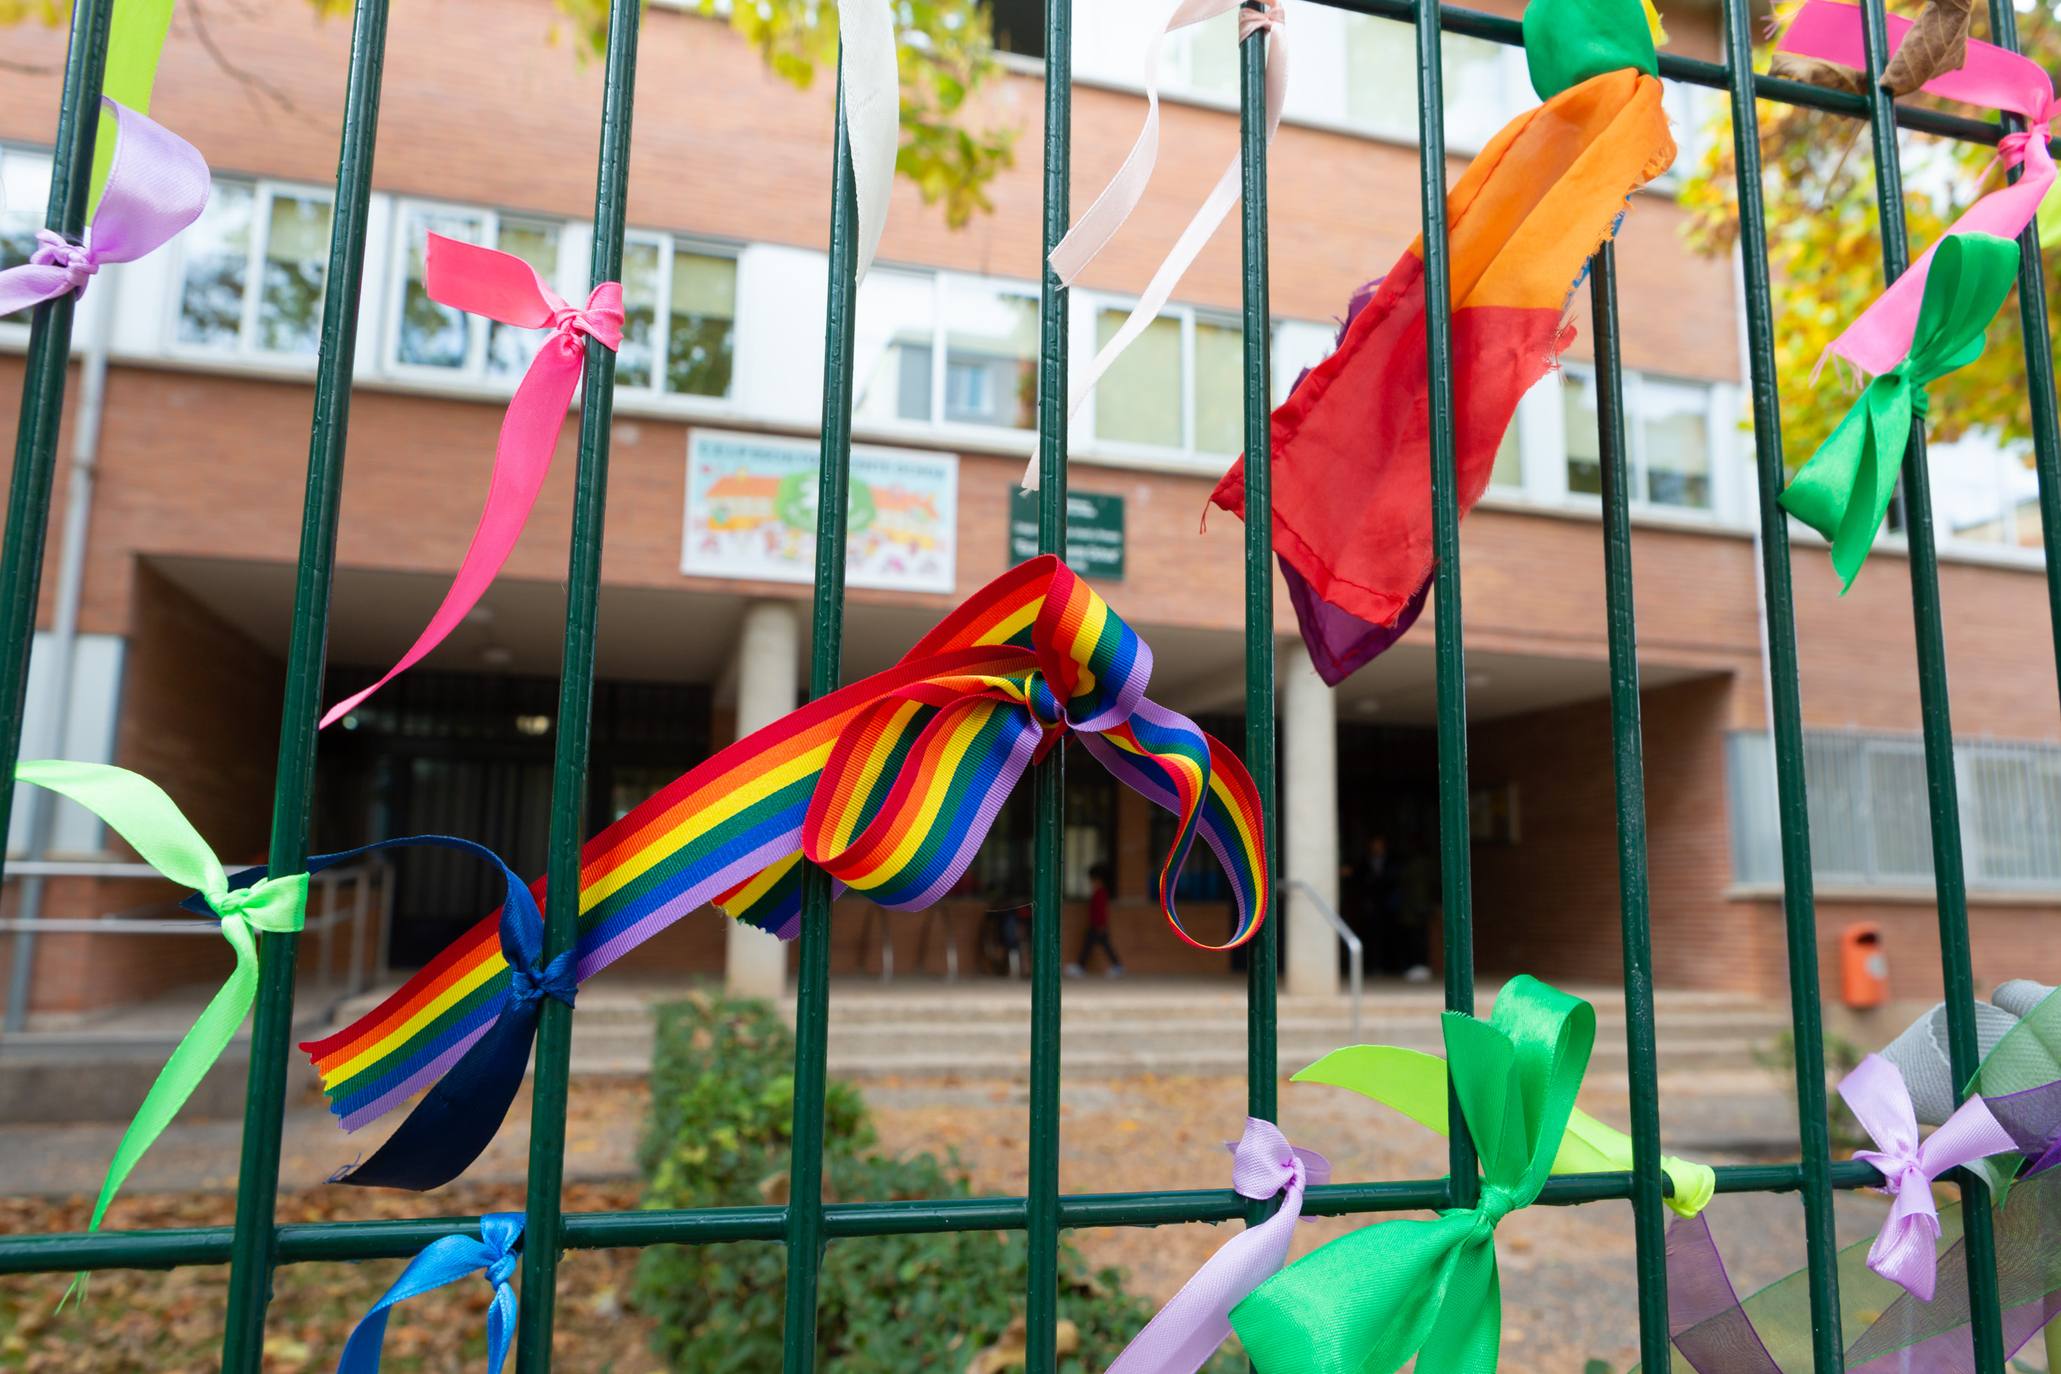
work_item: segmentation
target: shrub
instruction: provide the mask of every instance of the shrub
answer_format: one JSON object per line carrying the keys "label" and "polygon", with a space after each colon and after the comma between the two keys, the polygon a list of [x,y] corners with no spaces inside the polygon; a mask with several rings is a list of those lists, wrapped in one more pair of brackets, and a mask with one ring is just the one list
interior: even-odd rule
{"label": "shrub", "polygon": [[[699,1207],[784,1202],[790,1157],[793,1039],[773,1009],[762,1003],[699,996],[661,1009],[652,1076],[652,1108],[640,1154],[648,1208]],[[978,1232],[850,1238],[830,1243],[821,1272],[818,1305],[819,1366],[844,1374],[899,1374],[912,1370],[991,1372],[1020,1366],[1027,1247],[1022,1233]],[[654,1349],[675,1369],[711,1374],[776,1369],[780,1366],[786,1264],[783,1246],[768,1241],[654,1248],[640,1259],[634,1301],[655,1320]],[[826,1102],[825,1193],[831,1199],[886,1201],[968,1196],[968,1184],[956,1161],[923,1154],[900,1158],[879,1154],[862,1099],[851,1086],[832,1081]],[[1120,1270],[1091,1271],[1072,1245],[1061,1244],[1062,1371],[1101,1371],[1151,1316],[1151,1304],[1124,1294]]]}

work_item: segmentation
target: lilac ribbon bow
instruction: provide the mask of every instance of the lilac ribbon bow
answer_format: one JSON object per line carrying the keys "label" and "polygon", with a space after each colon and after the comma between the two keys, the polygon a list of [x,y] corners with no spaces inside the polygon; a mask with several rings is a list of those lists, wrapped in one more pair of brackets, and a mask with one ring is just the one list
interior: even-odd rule
{"label": "lilac ribbon bow", "polygon": [[1107,1374],[1194,1374],[1231,1333],[1228,1311],[1284,1265],[1306,1187],[1328,1182],[1332,1168],[1322,1154],[1292,1147],[1275,1124],[1256,1118],[1248,1118],[1243,1136],[1232,1149],[1234,1154],[1233,1189],[1242,1196],[1260,1201],[1283,1193],[1282,1206],[1273,1216],[1231,1238],[1195,1274],[1110,1365]]}
{"label": "lilac ribbon bow", "polygon": [[1970,1098],[1921,1144],[1913,1102],[1902,1076],[1888,1060],[1872,1052],[1838,1084],[1839,1093],[1880,1149],[1857,1151],[1854,1157],[1879,1169],[1895,1202],[1867,1256],[1868,1268],[1927,1302],[1935,1292],[1940,1223],[1931,1182],[1951,1168],[1971,1164],[1990,1155],[2013,1152],[2017,1146],[1979,1096]]}
{"label": "lilac ribbon bow", "polygon": [[27,264],[0,271],[0,317],[71,293],[81,294],[101,265],[135,261],[161,246],[198,218],[209,200],[210,174],[204,159],[192,145],[142,114],[103,97],[103,105],[114,117],[118,131],[116,149],[101,201],[82,243],[73,244],[48,228],[37,232],[38,246]]}

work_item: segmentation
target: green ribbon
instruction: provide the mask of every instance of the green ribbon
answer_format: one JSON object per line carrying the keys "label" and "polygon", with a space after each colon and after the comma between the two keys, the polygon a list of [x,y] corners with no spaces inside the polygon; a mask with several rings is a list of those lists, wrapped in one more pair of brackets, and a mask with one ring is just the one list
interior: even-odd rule
{"label": "green ribbon", "polygon": [[1268,1374],[1391,1374],[1414,1356],[1424,1374],[1493,1374],[1499,1356],[1501,1303],[1493,1233],[1505,1216],[1535,1201],[1561,1148],[1595,1037],[1595,1016],[1591,1005],[1528,976],[1519,976],[1499,992],[1489,1022],[1447,1011],[1443,1028],[1453,1087],[1482,1164],[1480,1199],[1474,1207],[1444,1211],[1434,1220],[1402,1220],[1368,1226],[1320,1248],[1267,1281],[1234,1308],[1229,1317],[1256,1369]]}
{"label": "green ribbon", "polygon": [[[157,67],[168,32],[174,0],[118,0],[111,20],[108,52],[104,70],[103,95],[138,113],[148,115]],[[119,132],[113,113],[102,109],[95,141],[88,208],[88,223],[98,206],[111,169]]]}
{"label": "green ribbon", "polygon": [[[1448,1132],[1448,1079],[1446,1062],[1433,1054],[1394,1046],[1362,1045],[1335,1050],[1293,1076],[1293,1081],[1321,1083],[1345,1088],[1388,1105],[1442,1136]],[[1633,1146],[1629,1136],[1575,1108],[1550,1169],[1553,1174],[1629,1171],[1633,1166]],[[1665,1205],[1684,1218],[1694,1218],[1708,1205],[1715,1193],[1716,1175],[1709,1166],[1663,1155],[1660,1166],[1673,1187]]]}
{"label": "green ribbon", "polygon": [[1657,77],[1656,33],[1659,15],[1637,0],[1529,0],[1521,22],[1530,80],[1542,101],[1598,75],[1630,68]]}
{"label": "green ribbon", "polygon": [[1831,542],[1833,565],[1847,590],[1859,571],[1886,516],[1915,417],[1922,420],[1929,408],[1928,384],[1976,360],[1985,349],[1987,327],[2015,283],[2018,259],[2017,243],[1996,236],[1968,233],[1944,237],[1935,249],[1909,354],[1895,370],[1878,376],[1781,494],[1780,504]]}
{"label": "green ribbon", "polygon": [[[303,929],[309,884],[308,874],[265,880],[232,892],[223,865],[175,804],[154,782],[127,770],[107,765],[57,760],[19,762],[15,778],[57,792],[91,811],[119,833],[149,865],[171,881],[198,891],[221,919],[221,933],[235,951],[235,967],[168,1059],[119,1143],[102,1184],[89,1229],[98,1230],[112,1199],[141,1157],[173,1119],[240,1028],[254,1001],[258,981],[256,932],[287,933]],[[83,1274],[70,1291],[81,1292]]]}

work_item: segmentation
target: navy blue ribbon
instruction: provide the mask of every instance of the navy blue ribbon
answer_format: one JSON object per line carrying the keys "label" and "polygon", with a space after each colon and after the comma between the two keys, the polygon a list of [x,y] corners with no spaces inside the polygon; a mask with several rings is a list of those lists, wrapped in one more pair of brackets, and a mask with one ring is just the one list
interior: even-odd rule
{"label": "navy blue ribbon", "polygon": [[390,1309],[405,1299],[456,1282],[481,1269],[495,1292],[487,1313],[488,1374],[499,1374],[507,1355],[517,1311],[517,1299],[509,1281],[518,1266],[517,1246],[526,1221],[522,1213],[494,1213],[481,1217],[481,1237],[448,1236],[431,1243],[411,1259],[397,1280],[356,1325],[346,1343],[338,1365],[338,1374],[378,1374]]}
{"label": "navy blue ribbon", "polygon": [[[494,1139],[526,1072],[545,996],[573,1006],[577,989],[576,963],[570,950],[540,968],[543,924],[531,890],[497,854],[477,843],[453,836],[423,835],[389,840],[308,859],[310,874],[388,848],[426,846],[454,849],[488,861],[502,873],[505,889],[499,926],[500,947],[512,973],[492,1024],[422,1099],[392,1136],[367,1160],[330,1180],[354,1185],[426,1191],[456,1179]],[[232,891],[265,877],[266,868],[246,869],[229,877]]]}

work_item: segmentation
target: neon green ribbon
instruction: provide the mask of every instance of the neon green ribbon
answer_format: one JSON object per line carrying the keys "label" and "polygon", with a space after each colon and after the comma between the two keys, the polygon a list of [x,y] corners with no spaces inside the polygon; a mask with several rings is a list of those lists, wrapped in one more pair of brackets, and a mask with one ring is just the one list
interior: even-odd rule
{"label": "neon green ribbon", "polygon": [[1985,349],[1987,327],[2015,282],[2018,259],[2017,243],[1990,234],[1951,234],[1938,243],[1926,281],[1910,353],[1894,371],[1878,375],[1778,498],[1782,506],[1831,541],[1833,564],[1845,591],[1857,575],[1886,516],[1915,417],[1922,420],[1929,408],[1928,384],[1976,360]]}
{"label": "neon green ribbon", "polygon": [[1635,0],[1531,0],[1524,8],[1522,26],[1528,73],[1541,101],[1604,73],[1629,69],[1657,77],[1656,43],[1666,41],[1653,5]]}
{"label": "neon green ribbon", "polygon": [[286,933],[303,929],[309,884],[308,874],[264,880],[232,892],[223,865],[191,824],[155,782],[114,766],[57,760],[19,762],[15,778],[54,791],[87,808],[119,833],[149,865],[173,882],[198,891],[221,919],[221,931],[235,952],[235,968],[167,1060],[117,1147],[100,1190],[89,1229],[98,1230],[112,1199],[138,1161],[174,1117],[224,1051],[250,1011],[257,987],[257,932]]}
{"label": "neon green ribbon", "polygon": [[1501,1303],[1493,1235],[1502,1218],[1536,1200],[1562,1146],[1595,1037],[1595,1016],[1591,1005],[1525,975],[1505,985],[1487,1022],[1448,1011],[1443,1028],[1453,1086],[1483,1166],[1478,1205],[1446,1211],[1433,1220],[1401,1220],[1369,1226],[1322,1247],[1268,1280],[1234,1308],[1229,1319],[1261,1374],[1391,1374],[1414,1356],[1425,1374],[1493,1374],[1499,1356]]}
{"label": "neon green ribbon", "polygon": [[[112,15],[102,94],[139,114],[148,114],[158,65],[169,27],[174,0],[119,0]],[[88,208],[88,222],[98,206],[111,169],[119,132],[114,115],[102,108],[96,138]]]}
{"label": "neon green ribbon", "polygon": [[[1447,1065],[1443,1059],[1420,1051],[1385,1045],[1360,1045],[1335,1050],[1293,1076],[1293,1081],[1322,1083],[1342,1087],[1388,1105],[1442,1136],[1448,1129]],[[1629,1171],[1633,1165],[1633,1147],[1629,1136],[1575,1108],[1550,1170],[1554,1174]],[[1700,1213],[1714,1197],[1717,1176],[1709,1166],[1663,1155],[1661,1165],[1673,1188],[1665,1204],[1678,1215],[1689,1219]]]}

